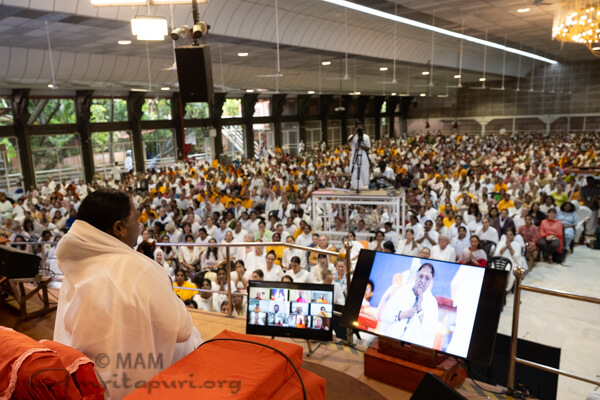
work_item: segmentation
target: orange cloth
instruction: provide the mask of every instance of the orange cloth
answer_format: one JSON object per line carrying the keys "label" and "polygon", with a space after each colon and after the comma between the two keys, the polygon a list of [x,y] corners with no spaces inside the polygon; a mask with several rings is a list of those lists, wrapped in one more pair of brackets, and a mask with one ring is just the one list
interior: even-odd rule
{"label": "orange cloth", "polygon": [[75,383],[86,400],[103,400],[105,391],[98,381],[94,369],[94,363],[89,358],[79,351],[69,346],[49,340],[41,340],[40,343],[56,352],[66,369],[71,375]]}
{"label": "orange cloth", "polygon": [[[232,399],[294,399],[303,398],[298,378],[293,368],[284,357],[270,349],[253,344],[230,341],[219,341],[205,344],[147,382],[147,386],[138,389],[126,397],[127,400],[154,398],[159,399],[189,398]],[[292,343],[287,343],[260,337],[234,333],[226,330],[219,334],[216,338],[229,338],[245,340],[269,345],[283,352],[299,370],[302,377],[311,375],[302,370],[302,347]],[[311,399],[325,399],[325,380],[313,374],[310,379],[304,380],[307,396]],[[193,383],[197,387],[193,388],[188,384],[173,387],[162,383],[185,380]],[[198,388],[202,383],[215,382],[214,388]],[[224,382],[221,388],[219,382]],[[240,385],[231,385],[236,382]]]}
{"label": "orange cloth", "polygon": [[[2,344],[0,348],[0,395],[7,398],[24,399],[84,399],[58,355],[44,343],[40,343],[20,333],[5,327],[0,327],[0,340]],[[95,383],[99,386],[97,379]]]}

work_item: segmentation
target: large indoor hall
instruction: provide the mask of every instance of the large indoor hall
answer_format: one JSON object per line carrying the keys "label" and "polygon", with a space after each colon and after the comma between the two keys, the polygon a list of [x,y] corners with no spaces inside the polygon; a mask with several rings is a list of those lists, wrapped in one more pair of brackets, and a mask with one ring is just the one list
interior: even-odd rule
{"label": "large indoor hall", "polygon": [[496,399],[600,400],[600,325],[600,58],[600,0],[144,0],[0,0],[0,343],[0,399],[144,399],[148,398],[271,399]]}

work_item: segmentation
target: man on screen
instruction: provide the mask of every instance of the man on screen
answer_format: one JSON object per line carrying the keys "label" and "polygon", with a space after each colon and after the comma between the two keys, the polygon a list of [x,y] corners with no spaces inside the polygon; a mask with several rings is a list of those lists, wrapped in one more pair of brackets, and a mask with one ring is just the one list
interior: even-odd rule
{"label": "man on screen", "polygon": [[438,304],[430,289],[432,285],[435,272],[432,263],[425,263],[419,268],[413,287],[403,286],[390,296],[381,313],[381,322],[387,327],[381,333],[387,336],[426,347],[433,347],[438,319]]}

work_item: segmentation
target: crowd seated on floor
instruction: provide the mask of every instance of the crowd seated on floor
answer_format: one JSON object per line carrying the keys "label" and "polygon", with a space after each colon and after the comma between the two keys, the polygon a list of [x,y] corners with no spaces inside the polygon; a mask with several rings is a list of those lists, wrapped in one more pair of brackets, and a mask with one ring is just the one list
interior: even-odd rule
{"label": "crowd seated on floor", "polygon": [[[1,232],[15,247],[45,256],[56,273],[60,270],[52,264],[54,245],[75,221],[80,202],[90,192],[102,187],[114,188],[129,193],[139,211],[139,235],[137,249],[160,264],[172,278],[174,286],[224,291],[230,286],[234,294],[231,306],[224,294],[174,289],[188,306],[211,311],[233,310],[234,314],[245,315],[245,290],[249,280],[290,280],[296,282],[321,282],[331,274],[338,293],[346,293],[346,268],[354,269],[361,248],[484,266],[491,257],[506,257],[515,266],[531,269],[536,262],[564,263],[568,252],[597,231],[600,184],[594,177],[570,174],[569,168],[594,168],[600,166],[598,155],[599,134],[497,134],[480,137],[444,135],[438,132],[423,134],[405,139],[385,139],[373,142],[370,153],[372,189],[404,189],[408,212],[404,215],[405,227],[394,226],[390,211],[381,206],[370,210],[360,205],[345,211],[335,205],[325,210],[312,210],[310,199],[313,191],[322,188],[348,188],[351,163],[347,146],[289,154],[276,149],[267,157],[248,159],[238,156],[228,165],[198,161],[188,164],[182,162],[159,171],[98,177],[92,182],[56,182],[51,178],[40,187],[12,197],[0,194]],[[342,239],[351,242],[351,265],[336,257],[276,246],[251,246],[231,247],[230,279],[228,283],[225,248],[202,246],[177,247],[171,243],[240,243],[283,242],[338,252]],[[331,226],[324,226],[324,213],[330,216]]]}

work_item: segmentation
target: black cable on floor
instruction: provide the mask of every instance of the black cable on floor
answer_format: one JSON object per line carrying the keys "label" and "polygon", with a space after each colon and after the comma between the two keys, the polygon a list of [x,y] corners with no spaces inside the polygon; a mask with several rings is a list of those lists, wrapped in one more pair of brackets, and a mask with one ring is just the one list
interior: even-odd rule
{"label": "black cable on floor", "polygon": [[211,342],[222,341],[230,341],[246,343],[257,345],[263,347],[268,348],[278,353],[284,357],[292,366],[300,382],[302,388],[303,394],[303,399],[307,400],[307,396],[305,387],[302,379],[300,374],[298,370],[291,360],[286,354],[279,350],[271,346],[258,342],[253,341],[234,338],[215,338],[203,342],[198,348],[199,348],[206,344]]}

